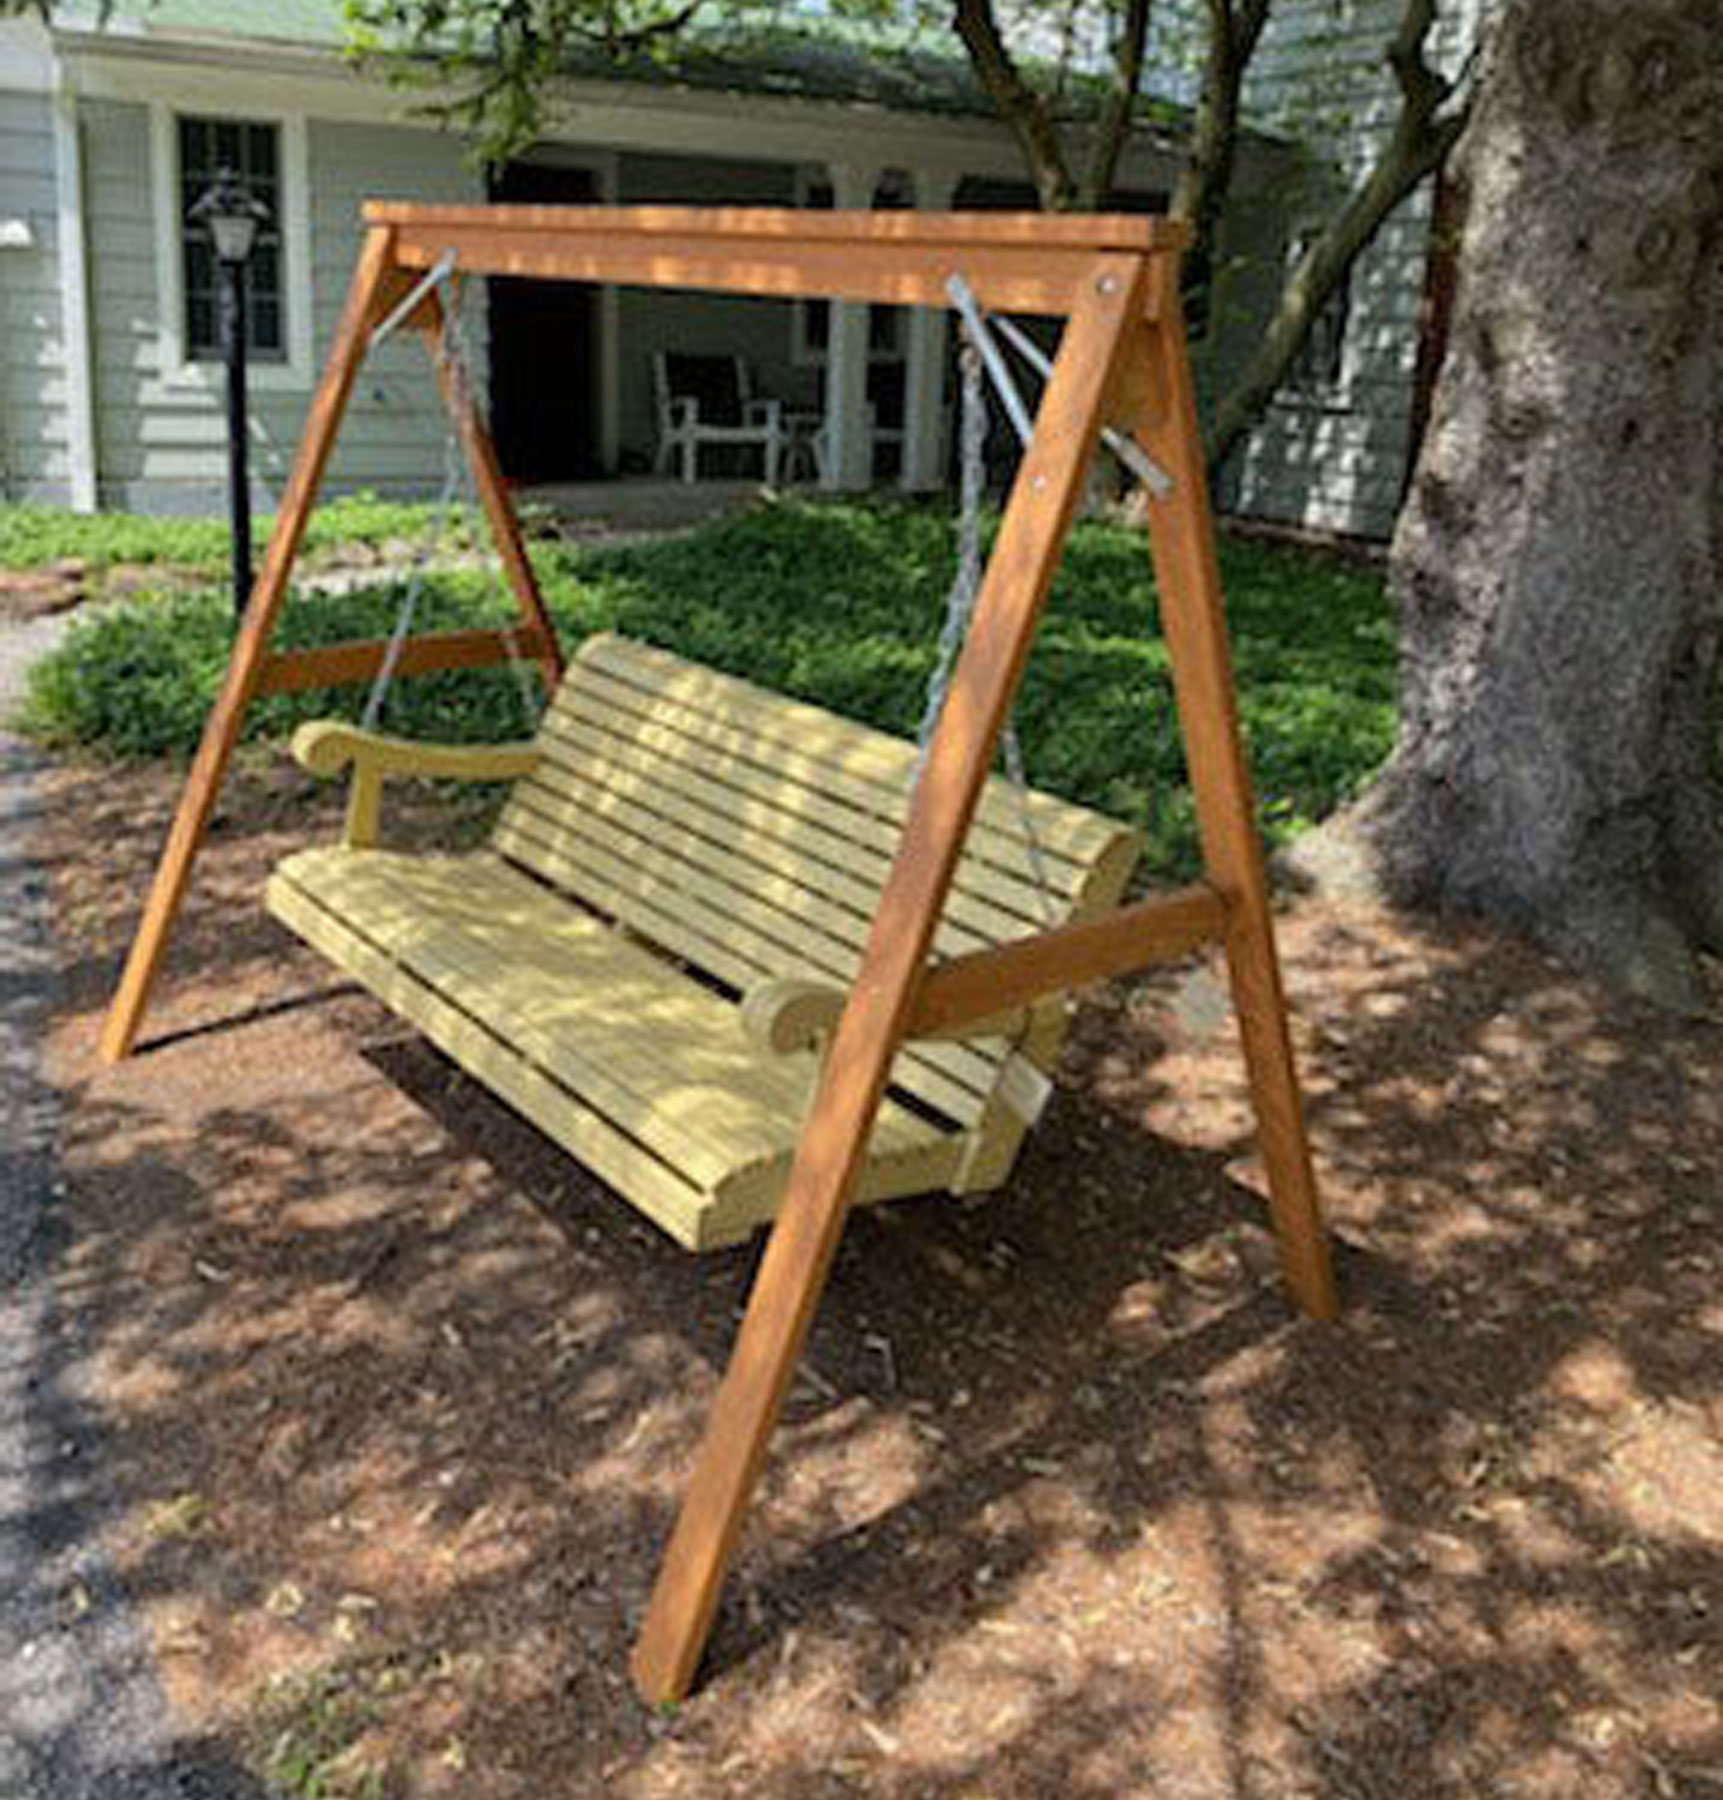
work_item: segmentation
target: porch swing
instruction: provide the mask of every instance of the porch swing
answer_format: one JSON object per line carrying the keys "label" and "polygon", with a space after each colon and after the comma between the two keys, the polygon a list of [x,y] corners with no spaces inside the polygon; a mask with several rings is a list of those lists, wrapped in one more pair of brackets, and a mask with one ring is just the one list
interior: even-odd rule
{"label": "porch swing", "polygon": [[[316,771],[354,770],[344,841],[288,857],[269,882],[270,909],[692,1248],[732,1242],[774,1216],[774,1230],[633,1661],[637,1685],[652,1700],[679,1697],[691,1682],[742,1515],[851,1204],[902,1193],[980,1191],[1002,1182],[1045,1095],[1069,989],[1213,942],[1225,942],[1287,1280],[1306,1311],[1330,1317],[1335,1301],[1296,1087],[1230,672],[1176,285],[1180,227],[1148,219],[371,205],[367,241],[280,519],[109,1019],[104,1054],[127,1054],[246,706],[257,692],[374,677],[373,719],[392,675],[502,660],[539,662],[552,698],[530,743],[487,748],[421,745],[327,722],[301,731],[295,752]],[[964,324],[961,555],[918,747],[649,647],[604,634],[584,642],[566,673],[469,387],[443,291],[456,270],[956,307]],[[1119,901],[1139,845],[1129,829],[1026,787],[1008,713],[1091,453],[1104,440],[1145,485],[1157,577],[1207,868],[1203,883],[1125,907]],[[523,621],[518,629],[412,637],[409,603],[386,642],[272,653],[268,643],[311,503],[366,345],[402,319],[423,331]],[[466,857],[408,857],[378,844],[383,781],[403,772],[513,783],[488,847]],[[1025,446],[990,563],[981,570],[979,513],[984,369]],[[1059,314],[1069,322],[1051,365],[1003,314]],[[1019,399],[994,327],[1047,381],[1037,417]],[[989,774],[1003,732],[1011,781]]]}
{"label": "porch swing", "polygon": [[[690,1251],[737,1244],[776,1214],[819,1067],[821,1045],[840,1015],[980,587],[986,370],[1025,441],[1029,416],[973,296],[954,278],[964,325],[959,553],[916,746],[613,635],[583,644],[531,743],[490,748],[419,745],[374,734],[440,535],[434,528],[408,584],[359,728],[325,720],[299,729],[293,753],[314,774],[354,770],[343,842],[290,856],[268,882],[267,907],[283,923],[377,995]],[[958,1196],[1000,1187],[1045,1101],[1067,1014],[1056,998],[901,1052],[867,1147],[855,1199],[868,1202],[943,1189]],[[1002,734],[1009,779],[986,791],[934,941],[948,958],[1115,906],[1141,846],[1130,828],[1028,789],[1014,728]],[[487,848],[461,857],[411,856],[381,847],[380,806],[385,780],[456,767],[469,779],[508,780],[512,789]],[[434,354],[456,394],[472,395],[460,334],[459,273],[439,271],[446,298]],[[451,475],[437,513],[444,520],[456,498]]]}

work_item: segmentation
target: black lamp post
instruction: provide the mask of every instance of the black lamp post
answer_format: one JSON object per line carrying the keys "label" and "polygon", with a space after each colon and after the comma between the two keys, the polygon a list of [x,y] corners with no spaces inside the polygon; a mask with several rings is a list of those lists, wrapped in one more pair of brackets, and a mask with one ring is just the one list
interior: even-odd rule
{"label": "black lamp post", "polygon": [[229,476],[233,595],[236,617],[243,617],[251,588],[252,570],[247,424],[247,331],[245,269],[261,226],[268,222],[268,208],[248,190],[232,169],[222,168],[212,186],[190,207],[189,221],[206,227],[222,274],[221,338],[227,371]]}

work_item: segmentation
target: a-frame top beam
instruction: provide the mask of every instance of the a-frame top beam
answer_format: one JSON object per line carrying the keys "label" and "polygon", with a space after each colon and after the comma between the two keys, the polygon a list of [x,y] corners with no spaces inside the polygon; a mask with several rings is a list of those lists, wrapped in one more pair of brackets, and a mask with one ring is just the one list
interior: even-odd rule
{"label": "a-frame top beam", "polygon": [[1189,239],[1183,223],[1144,216],[881,212],[743,208],[494,206],[470,207],[374,203],[365,208],[366,223],[392,229],[394,264],[405,270],[426,270],[451,250],[466,273],[702,289],[772,297],[815,297],[941,307],[949,304],[948,279],[960,273],[985,307],[1006,312],[1067,315],[1099,256],[1124,254],[1158,258],[1163,275],[1147,284],[1147,317],[1157,316],[1169,293],[1177,254]]}

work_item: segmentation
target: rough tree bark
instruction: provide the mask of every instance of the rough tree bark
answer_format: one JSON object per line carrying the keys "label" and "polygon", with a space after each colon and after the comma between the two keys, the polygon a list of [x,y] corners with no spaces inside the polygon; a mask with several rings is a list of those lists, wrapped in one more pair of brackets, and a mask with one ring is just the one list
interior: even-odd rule
{"label": "rough tree bark", "polygon": [[1421,457],[1392,550],[1392,583],[1402,628],[1402,717],[1395,755],[1354,819],[1398,898],[1502,921],[1666,1006],[1695,1006],[1694,949],[1723,947],[1723,787],[1719,784],[1717,683],[1723,608],[1723,0],[1509,0],[1489,58],[1477,115],[1458,154],[1471,197],[1452,338]]}

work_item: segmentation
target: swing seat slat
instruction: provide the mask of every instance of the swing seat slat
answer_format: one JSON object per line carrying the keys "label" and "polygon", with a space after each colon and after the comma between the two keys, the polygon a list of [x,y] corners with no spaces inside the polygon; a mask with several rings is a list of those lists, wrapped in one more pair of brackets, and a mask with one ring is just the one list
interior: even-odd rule
{"label": "swing seat slat", "polygon": [[[743,1028],[742,1002],[778,982],[807,978],[843,989],[854,977],[906,807],[916,750],[899,740],[646,647],[608,636],[590,639],[573,663],[528,755],[496,763],[498,773],[523,766],[487,848],[466,857],[403,855],[362,839],[288,857],[269,884],[270,910],[691,1250],[738,1242],[775,1215],[819,1066],[811,1049],[775,1053]],[[869,1145],[859,1198],[868,1201],[935,1191],[978,1192],[1006,1179],[1030,1119],[1023,1064],[1048,1069],[1064,1033],[1062,1007],[1029,1008],[1024,1036],[907,1044]],[[999,782],[986,795],[938,940],[951,957],[1029,936],[1050,922],[1033,877],[1016,794]],[[1135,832],[1091,812],[1036,794],[1029,802],[1057,923],[1115,907],[1140,846]],[[329,769],[328,740],[308,764]]]}

